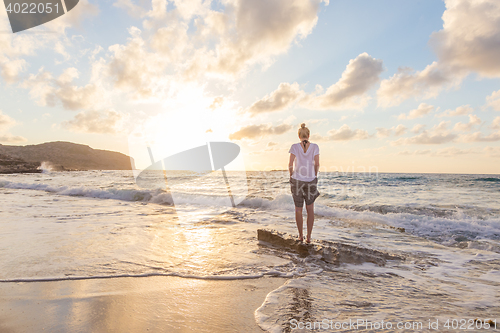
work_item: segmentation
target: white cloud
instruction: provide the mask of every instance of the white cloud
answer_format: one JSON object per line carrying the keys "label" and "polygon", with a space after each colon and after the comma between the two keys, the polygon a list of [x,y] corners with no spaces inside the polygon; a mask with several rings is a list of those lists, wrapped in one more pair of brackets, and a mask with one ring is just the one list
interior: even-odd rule
{"label": "white cloud", "polygon": [[88,111],[82,112],[76,115],[73,120],[67,121],[62,123],[62,126],[67,129],[75,132],[109,134],[114,134],[120,130],[120,124],[124,116],[114,110],[108,110],[103,112],[95,111]]}
{"label": "white cloud", "polygon": [[362,53],[357,57],[349,62],[339,81],[328,88],[324,94],[317,96],[314,94],[308,96],[301,101],[301,104],[313,109],[360,109],[367,105],[368,98],[365,93],[380,81],[379,77],[383,70],[383,64],[382,60],[376,59],[366,53]]}
{"label": "white cloud", "polygon": [[414,155],[427,155],[431,154],[432,151],[428,149],[424,150],[418,150],[411,152],[407,150],[403,151],[397,153],[397,155],[407,155],[405,156]]}
{"label": "white cloud", "polygon": [[456,123],[454,127],[454,130],[459,131],[470,131],[476,125],[480,125],[482,122],[480,118],[475,115],[471,114],[469,116],[469,122],[464,124],[465,123],[460,122]]}
{"label": "white cloud", "polygon": [[0,110],[0,131],[4,132],[5,133],[0,133],[0,142],[9,143],[16,143],[25,142],[28,140],[25,138],[20,136],[16,136],[5,132],[6,131],[17,124],[17,122],[11,117],[5,114]]}
{"label": "white cloud", "polygon": [[448,147],[437,151],[432,154],[433,156],[448,157],[453,157],[461,155],[474,154],[478,154],[477,149],[472,148],[468,149],[462,149],[455,147]]}
{"label": "white cloud", "polygon": [[378,105],[383,107],[396,106],[408,98],[421,98],[426,99],[435,97],[444,89],[459,85],[462,80],[472,71],[486,77],[500,77],[500,37],[500,2],[496,0],[445,0],[446,9],[443,15],[443,29],[432,34],[429,42],[438,56],[438,61],[429,65],[422,71],[413,72],[410,68],[401,69],[389,79],[383,80],[377,93],[378,97]]}
{"label": "white cloud", "polygon": [[22,87],[30,89],[30,96],[38,101],[36,102],[42,106],[56,106],[59,101],[65,109],[72,110],[87,109],[93,107],[101,101],[101,93],[95,84],[88,84],[82,87],[75,86],[71,84],[74,79],[78,78],[79,74],[76,68],[67,68],[58,78],[54,78],[51,73],[47,72],[43,68],[35,75],[31,74],[28,79],[23,82]]}
{"label": "white cloud", "polygon": [[304,107],[311,109],[361,109],[366,105],[369,98],[364,94],[379,81],[379,76],[383,69],[382,61],[373,58],[366,53],[363,53],[350,61],[338,82],[329,87],[323,94],[323,88],[317,85],[316,92],[308,95],[300,89],[298,83],[280,83],[278,89],[253,104],[245,110],[253,115],[261,113],[279,111],[288,107],[297,101]]}
{"label": "white cloud", "polygon": [[431,131],[424,130],[421,134],[408,138],[401,138],[390,143],[394,146],[415,144],[427,145],[442,144],[450,142],[454,140],[457,136],[454,134],[447,132],[443,132],[443,126],[438,125]]}
{"label": "white cloud", "polygon": [[494,129],[500,129],[500,116],[497,117],[493,120],[491,128]]}
{"label": "white cloud", "polygon": [[465,106],[460,106],[458,107],[454,110],[449,109],[442,113],[436,116],[439,117],[451,117],[456,116],[467,115],[475,111],[474,110],[470,105],[463,105]]}
{"label": "white cloud", "polygon": [[491,107],[492,108],[496,111],[500,111],[500,90],[497,91],[492,93],[493,94],[487,97],[487,106]]}
{"label": "white cloud", "polygon": [[260,125],[252,125],[246,126],[235,132],[229,135],[229,139],[232,140],[252,139],[261,138],[270,135],[280,135],[287,132],[292,129],[292,125],[285,124],[274,126],[267,124],[262,124]]}
{"label": "white cloud", "polygon": [[399,136],[404,134],[405,133],[407,129],[404,125],[400,124],[395,127],[393,127],[393,129],[395,132],[395,136]]}
{"label": "white cloud", "polygon": [[141,18],[145,16],[147,14],[147,10],[142,7],[135,4],[130,0],[116,0],[113,6],[126,10],[128,14],[129,15],[136,18]]}
{"label": "white cloud", "polygon": [[500,2],[496,0],[445,0],[446,10],[443,15],[443,29],[431,35],[430,44],[435,51],[441,64],[468,71],[473,71],[485,77],[500,77],[500,34]]}
{"label": "white cloud", "polygon": [[484,151],[489,157],[500,158],[500,147],[491,147],[489,146],[484,148]]}
{"label": "white cloud", "polygon": [[411,98],[419,98],[428,99],[438,96],[443,89],[455,86],[459,84],[463,78],[464,74],[442,66],[436,62],[434,62],[422,71],[413,72],[412,68],[402,68],[389,79],[382,80],[379,90],[377,91],[378,105],[384,107],[398,106],[405,100]]}
{"label": "white cloud", "polygon": [[406,131],[407,129],[404,125],[400,124],[398,125],[393,127],[389,129],[383,128],[376,128],[377,131],[376,136],[380,138],[384,138],[389,137],[392,133],[394,130],[394,135],[397,136],[403,135]]}
{"label": "white cloud", "polygon": [[[85,18],[94,15],[98,12],[97,6],[89,3],[87,0],[81,0],[78,5],[71,11],[65,15],[57,19],[35,28],[37,31],[46,32],[57,32],[55,33],[44,33],[38,34],[22,33],[18,34],[6,33],[0,33],[0,76],[8,84],[16,83],[19,79],[21,74],[30,66],[24,57],[35,55],[36,51],[45,48],[51,49],[68,59],[69,56],[64,47],[64,43],[66,40],[65,29],[69,27],[78,27],[79,23]],[[12,30],[4,6],[0,6],[0,31],[5,32]]]}
{"label": "white cloud", "polygon": [[9,116],[5,114],[0,110],[0,130],[3,131],[7,130],[16,125],[16,121],[14,119]]}
{"label": "white cloud", "polygon": [[340,141],[361,140],[368,139],[369,135],[367,131],[358,129],[352,130],[347,124],[343,124],[338,130],[334,129],[328,131],[326,136],[314,135],[311,136],[311,140],[320,141]]}
{"label": "white cloud", "polygon": [[495,142],[500,141],[500,131],[498,131],[485,136],[484,134],[480,132],[476,132],[474,133],[461,136],[461,141],[466,142]]}
{"label": "white cloud", "polygon": [[450,121],[442,121],[437,125],[432,128],[432,129],[434,132],[439,133],[447,132]]}
{"label": "white cloud", "polygon": [[291,84],[287,83],[281,83],[278,88],[278,89],[253,104],[247,109],[245,111],[253,115],[263,113],[279,111],[283,110],[288,107],[302,95],[304,94],[300,89],[298,84],[296,83]]}
{"label": "white cloud", "polygon": [[377,131],[376,136],[380,138],[385,138],[390,136],[392,131],[390,129],[382,128],[376,128]]}
{"label": "white cloud", "polygon": [[6,134],[0,134],[0,142],[7,143],[19,143],[28,141],[27,139],[21,136],[16,136],[8,133]]}
{"label": "white cloud", "polygon": [[421,103],[418,107],[419,108],[410,111],[408,115],[404,114],[400,114],[397,119],[414,119],[422,117],[428,114],[433,111],[435,107],[431,105],[429,105],[425,103]]}
{"label": "white cloud", "polygon": [[427,126],[423,124],[418,124],[414,125],[414,126],[411,131],[412,132],[416,134],[420,133],[420,131],[421,131]]}
{"label": "white cloud", "polygon": [[[272,61],[271,57],[286,52],[293,42],[310,34],[318,19],[317,15],[321,0],[276,0],[272,1],[262,0],[236,0],[225,2],[226,8],[224,15],[226,26],[220,42],[215,48],[215,52],[204,55],[207,65],[206,70],[226,74],[237,74],[249,65],[260,62],[268,64]],[[200,56],[197,60],[202,60]]]}

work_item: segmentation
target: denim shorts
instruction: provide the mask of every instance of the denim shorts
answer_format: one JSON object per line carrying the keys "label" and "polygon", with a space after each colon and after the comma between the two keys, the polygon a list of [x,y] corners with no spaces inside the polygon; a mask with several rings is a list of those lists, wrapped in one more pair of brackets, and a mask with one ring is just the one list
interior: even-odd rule
{"label": "denim shorts", "polygon": [[318,198],[320,194],[317,188],[318,179],[316,177],[313,181],[309,182],[302,181],[290,178],[291,190],[295,206],[298,207],[303,207],[304,201],[308,205],[312,204]]}

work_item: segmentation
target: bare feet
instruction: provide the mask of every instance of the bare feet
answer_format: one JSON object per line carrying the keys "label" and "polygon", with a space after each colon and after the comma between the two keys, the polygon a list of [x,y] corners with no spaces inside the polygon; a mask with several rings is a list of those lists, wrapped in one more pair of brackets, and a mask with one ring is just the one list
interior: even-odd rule
{"label": "bare feet", "polygon": [[300,236],[299,234],[299,241],[302,242],[303,242],[303,236]]}
{"label": "bare feet", "polygon": [[311,238],[309,237],[306,238],[306,243],[309,243],[307,244],[311,243]]}

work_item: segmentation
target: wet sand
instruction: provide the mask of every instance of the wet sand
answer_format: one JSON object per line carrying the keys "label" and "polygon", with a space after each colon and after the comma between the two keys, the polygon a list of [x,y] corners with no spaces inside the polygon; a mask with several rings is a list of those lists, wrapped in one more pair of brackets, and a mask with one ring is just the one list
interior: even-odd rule
{"label": "wet sand", "polygon": [[257,279],[239,280],[212,280],[190,279],[175,277],[160,277],[130,278],[119,278],[70,281],[15,283],[0,283],[0,333],[23,332],[190,332],[263,332],[255,321],[254,312],[263,302],[267,294],[285,283],[286,279],[266,277]]}

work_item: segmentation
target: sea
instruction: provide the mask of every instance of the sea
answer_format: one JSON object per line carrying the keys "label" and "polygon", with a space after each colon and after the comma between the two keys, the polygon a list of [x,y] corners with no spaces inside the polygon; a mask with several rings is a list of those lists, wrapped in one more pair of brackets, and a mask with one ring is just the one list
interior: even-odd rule
{"label": "sea", "polygon": [[369,262],[332,264],[315,255],[304,256],[289,249],[257,240],[257,229],[267,229],[297,235],[288,174],[283,171],[241,172],[233,171],[198,174],[179,173],[167,176],[151,175],[154,181],[138,184],[133,171],[97,171],[53,172],[46,170],[39,174],[0,175],[0,283],[9,283],[129,277],[176,276],[188,279],[207,279],[224,280],[239,279],[286,278],[284,285],[269,293],[255,313],[255,322],[266,332],[319,332],[356,331],[372,332],[459,331],[492,331],[500,320],[500,175],[459,174],[347,173],[320,173],[318,187],[321,194],[315,203],[315,222],[312,237],[314,241],[330,241],[354,246],[359,252],[375,250],[402,258],[379,265]]}

